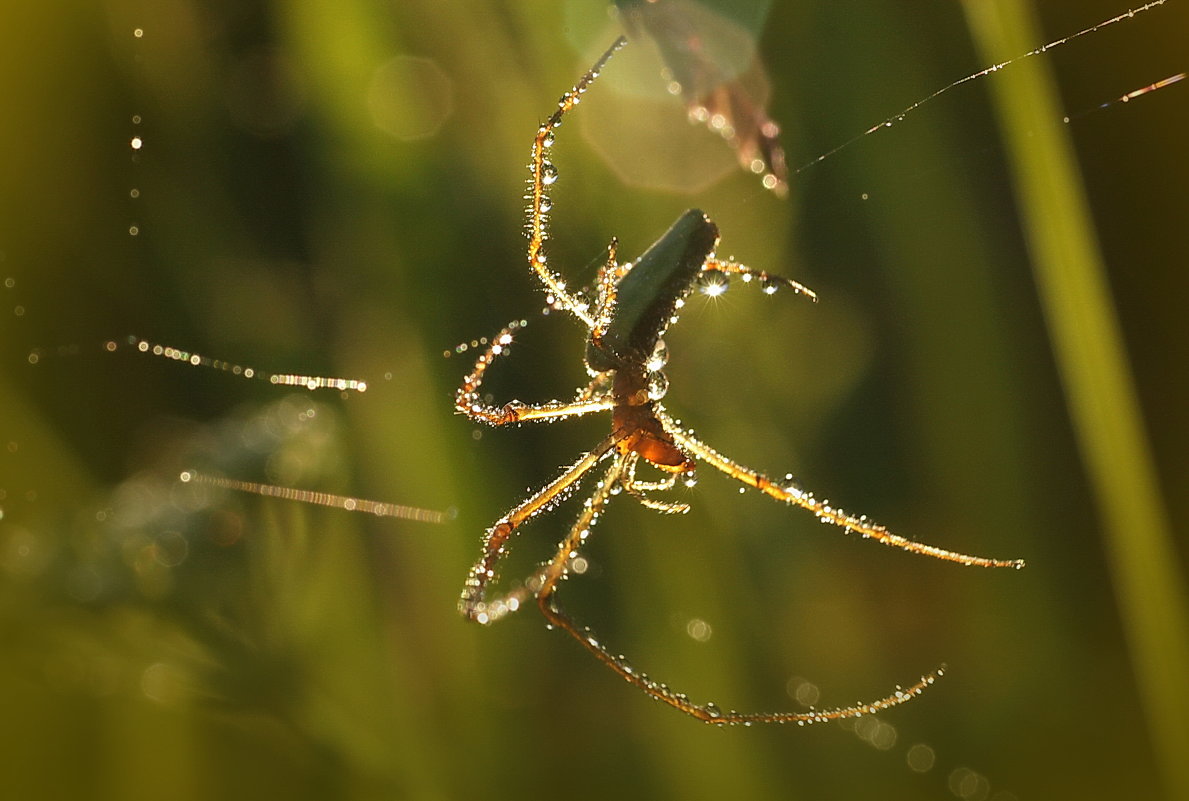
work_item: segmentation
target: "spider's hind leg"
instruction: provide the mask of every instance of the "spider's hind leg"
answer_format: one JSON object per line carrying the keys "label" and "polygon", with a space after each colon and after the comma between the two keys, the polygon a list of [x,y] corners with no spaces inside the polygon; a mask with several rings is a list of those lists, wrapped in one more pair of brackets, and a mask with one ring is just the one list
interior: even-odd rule
{"label": "spider's hind leg", "polygon": [[559,607],[556,598],[558,584],[567,574],[570,564],[591,533],[616,485],[630,482],[628,456],[618,456],[592,495],[585,501],[582,511],[550,561],[533,578],[538,606],[550,625],[567,633],[598,660],[621,678],[649,696],[703,722],[715,725],[749,725],[755,723],[794,723],[800,725],[862,716],[904,703],[920,694],[942,674],[941,670],[923,677],[908,688],[897,687],[893,693],[877,700],[848,707],[801,712],[752,713],[726,712],[711,703],[701,704],[638,671],[624,657],[609,650],[591,630],[579,624]]}
{"label": "spider's hind leg", "polygon": [[615,445],[615,437],[607,437],[593,450],[586,454],[547,485],[531,495],[507,513],[486,532],[483,539],[482,554],[469,573],[458,604],[460,613],[468,619],[484,624],[492,623],[513,612],[535,591],[532,581],[490,601],[487,596],[489,586],[496,580],[498,564],[506,554],[512,537],[523,524],[540,512],[547,509],[567,495],[594,466],[612,451]]}
{"label": "spider's hind leg", "polygon": [[658,409],[657,414],[663,426],[679,446],[692,455],[745,485],[753,487],[775,499],[810,511],[821,521],[892,547],[968,566],[1024,568],[1023,559],[997,559],[970,555],[918,542],[894,533],[863,515],[854,516],[806,491],[789,479],[782,483],[730,459],[684,431],[670,418]]}

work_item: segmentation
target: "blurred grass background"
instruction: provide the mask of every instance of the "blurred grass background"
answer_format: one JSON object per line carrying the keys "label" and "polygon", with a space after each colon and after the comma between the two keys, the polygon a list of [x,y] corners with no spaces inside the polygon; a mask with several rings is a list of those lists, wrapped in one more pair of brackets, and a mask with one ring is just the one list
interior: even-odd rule
{"label": "blurred grass background", "polygon": [[[795,177],[785,203],[733,168],[727,150],[647,91],[655,69],[635,45],[620,55],[559,135],[553,260],[578,282],[592,276],[613,233],[635,255],[689,205],[704,208],[723,229],[722,253],[805,281],[822,295],[819,304],[735,288],[717,302],[694,300],[671,335],[670,407],[722,451],[762,470],[795,472],[807,486],[916,538],[964,551],[1030,560],[1023,573],[964,570],[847,539],[703,471],[690,516],[667,520],[626,502],[612,507],[590,548],[592,571],[567,585],[562,601],[643,669],[694,696],[741,709],[792,708],[819,692],[821,706],[874,697],[946,661],[949,675],[920,700],[858,726],[711,730],[645,701],[529,613],[485,631],[462,623],[453,605],[484,526],[602,435],[605,420],[482,433],[451,413],[450,395],[468,362],[442,354],[519,316],[533,321],[491,385],[499,398],[565,397],[582,378],[580,333],[567,320],[536,317],[542,300],[522,264],[522,185],[532,128],[617,31],[601,2],[215,3],[65,0],[4,10],[0,97],[7,105],[0,162],[0,508],[0,790],[10,798],[447,798],[557,793],[572,797],[927,798],[1170,797],[1141,700],[1146,664],[1129,651],[1099,513],[1062,393],[990,97],[993,78],[963,88]],[[1189,386],[1185,319],[1186,103],[1180,86],[1074,120],[1072,137],[1174,537],[1172,571],[1184,575]],[[791,165],[802,164],[949,82],[985,66],[955,4],[773,3],[757,39]],[[1074,114],[1183,69],[1184,7],[1172,4],[1046,55],[1066,112]],[[445,527],[389,522],[276,502],[179,491],[169,479],[184,465],[459,512]],[[299,394],[100,346],[129,333],[267,369],[367,378],[363,397]],[[1097,0],[1042,4],[1038,45],[1124,10]],[[624,125],[663,131],[674,170],[646,186],[615,160],[652,147]],[[511,577],[547,555],[571,513],[565,509],[525,529]]]}

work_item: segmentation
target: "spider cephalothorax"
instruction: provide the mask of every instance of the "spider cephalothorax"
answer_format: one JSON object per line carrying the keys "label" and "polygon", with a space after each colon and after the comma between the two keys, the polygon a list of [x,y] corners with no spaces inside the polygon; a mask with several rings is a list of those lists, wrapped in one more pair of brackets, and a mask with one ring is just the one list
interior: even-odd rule
{"label": "spider cephalothorax", "polygon": [[[492,425],[558,420],[603,411],[611,411],[611,433],[555,479],[520,502],[485,533],[481,557],[470,572],[458,606],[466,618],[482,623],[494,622],[533,598],[551,625],[565,631],[621,677],[654,698],[709,723],[794,722],[802,724],[861,715],[904,702],[920,693],[941,671],[923,677],[913,685],[870,703],[824,711],[773,713],[725,713],[712,704],[699,704],[638,672],[565,614],[556,604],[556,590],[610,498],[622,489],[648,508],[665,513],[688,512],[688,504],[657,499],[649,494],[673,488],[680,474],[691,475],[699,461],[782,502],[807,509],[824,522],[898,548],[962,564],[990,567],[1021,567],[1023,562],[971,556],[919,543],[894,534],[864,516],[854,516],[813,496],[790,479],[779,482],[725,457],[681,427],[663,409],[665,351],[662,336],[676,318],[685,298],[706,274],[733,274],[772,291],[783,286],[816,299],[812,292],[796,282],[715,257],[718,228],[701,210],[688,210],[635,262],[619,264],[614,239],[599,273],[593,306],[582,294],[569,292],[563,280],[550,269],[545,252],[547,187],[557,181],[558,172],[546,155],[554,142],[554,130],[624,40],[620,39],[559,103],[557,110],[538,130],[532,148],[528,202],[528,261],[553,307],[574,315],[588,330],[585,363],[591,379],[570,402],[488,404],[479,395],[485,372],[498,356],[505,355],[522,323],[513,323],[500,332],[476,362],[457,392],[456,410],[474,420]],[[551,559],[522,584],[493,599],[487,596],[510,539],[522,524],[566,495],[597,465],[611,462]],[[660,481],[638,481],[636,471],[641,459],[661,471]]]}

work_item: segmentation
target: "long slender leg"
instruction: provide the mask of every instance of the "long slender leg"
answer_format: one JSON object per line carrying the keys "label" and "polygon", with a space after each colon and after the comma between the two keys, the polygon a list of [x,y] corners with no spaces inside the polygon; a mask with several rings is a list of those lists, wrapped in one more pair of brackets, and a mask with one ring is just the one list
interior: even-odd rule
{"label": "long slender leg", "polygon": [[725,260],[710,257],[703,266],[703,272],[720,272],[726,274],[740,275],[745,282],[754,280],[758,280],[763,291],[769,294],[775,293],[781,287],[787,287],[797,294],[804,294],[816,302],[817,294],[807,286],[786,277],[751,268],[729,259]]}
{"label": "long slender leg", "polygon": [[675,485],[677,480],[677,474],[666,475],[661,481],[638,481],[636,477],[636,468],[639,462],[639,456],[634,453],[630,453],[625,456],[626,473],[621,479],[620,483],[624,490],[634,497],[642,506],[664,514],[686,514],[690,509],[690,505],[682,502],[663,501],[648,497],[647,493],[672,489]]}
{"label": "long slender leg", "polygon": [[570,635],[602,663],[626,681],[651,697],[695,718],[714,725],[746,725],[754,723],[795,723],[801,725],[860,716],[901,704],[919,695],[943,673],[941,669],[922,678],[908,688],[897,688],[892,694],[877,700],[848,707],[800,712],[753,713],[725,712],[712,703],[700,704],[639,672],[621,655],[615,655],[588,629],[577,623],[556,604],[557,584],[566,573],[568,565],[589,536],[616,484],[626,480],[625,457],[618,457],[595,491],[585,503],[582,511],[552,559],[536,576],[539,586],[536,592],[538,606],[550,624]]}
{"label": "long slender leg", "polygon": [[621,36],[583,76],[576,85],[559,100],[557,108],[547,121],[540,126],[534,139],[529,167],[530,173],[526,227],[529,241],[527,254],[529,265],[543,285],[553,305],[571,312],[590,329],[594,328],[595,322],[587,304],[567,290],[564,280],[549,268],[543,246],[548,237],[547,219],[551,204],[546,194],[546,188],[557,180],[558,172],[546,155],[554,140],[554,130],[560,125],[563,115],[579,102],[581,96],[597,77],[599,72],[614,53],[627,42]]}
{"label": "long slender leg", "polygon": [[489,584],[496,579],[496,566],[506,553],[509,539],[524,522],[559,499],[614,448],[616,441],[615,436],[609,436],[550,483],[508,512],[485,533],[481,556],[469,573],[459,602],[459,611],[466,618],[485,624],[493,622],[514,611],[531,592],[528,588],[519,588],[489,603],[486,596]]}
{"label": "long slender leg", "polygon": [[497,426],[532,420],[553,420],[584,415],[592,412],[610,410],[614,404],[609,397],[582,397],[574,402],[550,401],[542,404],[528,405],[515,400],[501,407],[484,404],[480,398],[479,391],[488,368],[498,357],[508,352],[516,331],[524,326],[519,322],[513,322],[500,331],[487,348],[477,359],[471,372],[465,376],[456,393],[455,404],[456,411],[474,420]]}
{"label": "long slender leg", "polygon": [[679,445],[694,456],[744,484],[756,488],[777,500],[809,510],[821,521],[837,526],[848,532],[853,531],[889,546],[969,566],[1024,568],[1025,562],[1021,559],[1002,560],[969,555],[914,541],[893,533],[863,515],[856,517],[800,488],[789,479],[783,484],[729,459],[685,432],[658,406],[656,412],[664,427]]}
{"label": "long slender leg", "polygon": [[608,258],[599,271],[596,285],[597,305],[594,319],[595,323],[591,330],[591,340],[596,343],[602,339],[613,318],[617,300],[618,283],[628,269],[618,264],[617,257],[618,240],[614,236],[608,246]]}

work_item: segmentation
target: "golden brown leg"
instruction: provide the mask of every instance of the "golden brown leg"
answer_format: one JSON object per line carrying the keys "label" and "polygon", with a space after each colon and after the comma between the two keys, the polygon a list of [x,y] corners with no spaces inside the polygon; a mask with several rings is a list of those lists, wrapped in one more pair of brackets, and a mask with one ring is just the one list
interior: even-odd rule
{"label": "golden brown leg", "polygon": [[566,632],[601,662],[627,682],[653,698],[695,718],[714,725],[749,725],[755,723],[793,723],[804,725],[838,719],[858,717],[904,703],[920,694],[942,674],[942,668],[924,677],[906,689],[897,688],[892,694],[872,702],[820,711],[763,713],[724,712],[712,703],[700,704],[639,672],[629,664],[624,656],[614,654],[588,629],[578,624],[557,606],[555,598],[558,583],[565,575],[569,564],[589,536],[616,484],[625,480],[626,457],[619,456],[604,476],[599,486],[587,501],[568,535],[560,544],[554,557],[536,576],[538,606],[551,625]]}
{"label": "golden brown leg", "polygon": [[684,514],[690,510],[690,505],[684,502],[664,501],[651,498],[645,493],[671,490],[676,484],[677,474],[669,474],[659,481],[638,481],[636,477],[636,468],[639,463],[639,456],[634,453],[629,453],[625,458],[625,474],[621,479],[620,483],[624,490],[634,497],[641,505],[663,514]]}
{"label": "golden brown leg", "polygon": [[596,343],[600,342],[613,319],[617,298],[618,282],[627,271],[619,265],[616,258],[618,241],[614,236],[608,246],[608,257],[604,265],[600,269],[597,281],[597,304],[594,319],[595,323],[591,331],[591,340]]}
{"label": "golden brown leg", "polygon": [[546,155],[554,140],[554,130],[560,125],[563,115],[579,102],[581,96],[597,77],[599,72],[614,53],[626,43],[626,38],[620,37],[570,91],[566,92],[558,102],[558,107],[547,121],[540,126],[534,139],[529,167],[531,173],[528,196],[527,223],[529,239],[527,256],[530,266],[544,287],[551,304],[574,314],[591,330],[596,326],[588,306],[568,291],[564,280],[549,268],[543,245],[548,236],[547,219],[551,204],[546,194],[546,188],[557,180],[558,172]]}
{"label": "golden brown leg", "polygon": [[817,498],[793,483],[791,477],[781,484],[764,475],[731,460],[683,431],[664,411],[657,407],[657,415],[666,429],[680,446],[694,456],[744,484],[755,488],[780,501],[809,510],[821,521],[837,526],[848,532],[855,531],[865,538],[873,539],[883,544],[916,553],[969,566],[1024,568],[1025,562],[1021,559],[1002,560],[969,555],[914,541],[893,533],[863,515],[856,517],[839,508]]}
{"label": "golden brown leg", "polygon": [[516,589],[493,601],[486,600],[488,586],[497,578],[496,566],[506,553],[509,539],[521,525],[575,485],[592,468],[614,448],[615,438],[611,436],[602,441],[595,449],[585,455],[550,483],[508,512],[485,533],[483,540],[482,555],[470,571],[459,602],[459,611],[465,618],[484,624],[494,622],[509,613],[516,611],[520,603],[532,593],[525,587]]}
{"label": "golden brown leg", "polygon": [[498,426],[526,421],[559,419],[584,415],[593,412],[610,410],[614,405],[609,397],[584,397],[573,402],[551,401],[540,404],[530,405],[514,400],[502,406],[493,406],[484,403],[479,394],[486,370],[499,357],[507,353],[512,343],[516,331],[524,326],[521,322],[513,322],[500,331],[486,349],[477,359],[471,372],[465,376],[456,393],[455,405],[456,411],[476,421]]}
{"label": "golden brown leg", "polygon": [[759,270],[755,270],[732,260],[721,260],[713,258],[706,260],[702,271],[740,275],[744,281],[757,280],[764,292],[771,294],[783,287],[787,287],[797,294],[804,294],[816,302],[818,297],[815,292],[806,286],[791,279]]}

